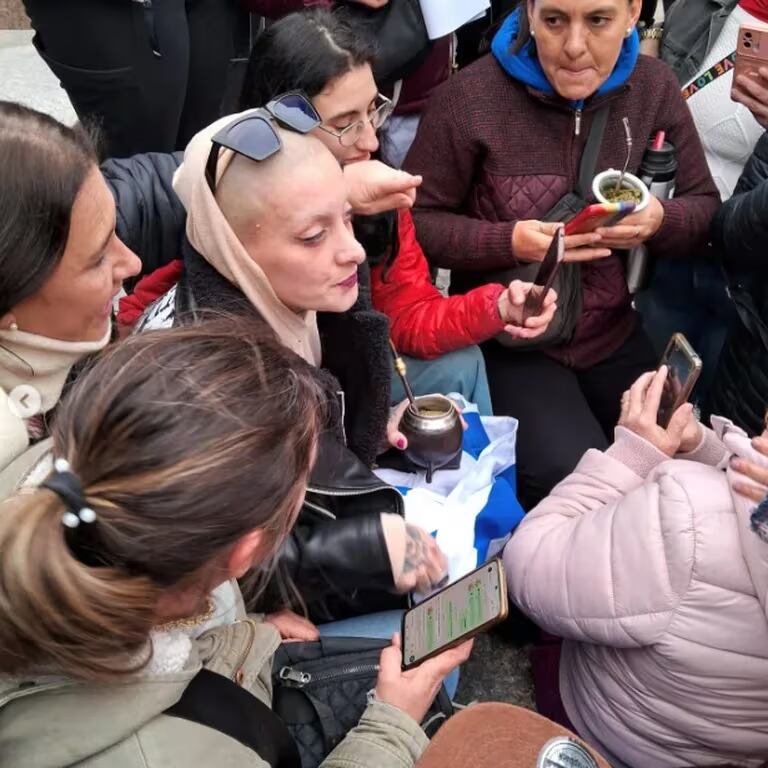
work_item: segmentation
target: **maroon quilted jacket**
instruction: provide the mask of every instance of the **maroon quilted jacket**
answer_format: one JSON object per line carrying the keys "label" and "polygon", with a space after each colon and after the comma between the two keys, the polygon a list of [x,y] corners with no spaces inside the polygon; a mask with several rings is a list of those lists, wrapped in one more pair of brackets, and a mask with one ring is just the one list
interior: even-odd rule
{"label": "maroon quilted jacket", "polygon": [[[627,83],[611,93],[586,101],[579,136],[575,132],[575,113],[562,99],[538,93],[509,76],[490,54],[460,72],[438,90],[426,107],[418,135],[406,160],[405,169],[424,176],[415,211],[418,237],[433,265],[453,270],[453,283],[459,287],[482,283],[482,273],[516,265],[511,243],[516,220],[541,219],[563,195],[575,187],[579,163],[594,113],[601,105],[610,102],[611,108],[596,171],[623,167],[626,150],[622,118],[628,117],[635,140],[629,170],[638,171],[647,138],[662,129],[676,148],[679,166],[675,199],[663,202],[666,217],[659,231],[647,244],[655,256],[683,258],[701,253],[719,200],[697,133],[673,72],[662,62],[641,55]],[[584,265],[582,271],[583,309],[572,340],[565,346],[548,350],[552,356],[575,368],[590,367],[611,355],[628,338],[636,321],[625,282],[623,261],[617,255]]]}

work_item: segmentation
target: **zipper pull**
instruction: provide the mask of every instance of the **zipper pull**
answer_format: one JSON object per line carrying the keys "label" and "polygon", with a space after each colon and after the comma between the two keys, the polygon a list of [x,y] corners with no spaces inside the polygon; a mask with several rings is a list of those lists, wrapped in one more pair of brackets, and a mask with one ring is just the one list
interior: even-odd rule
{"label": "zipper pull", "polygon": [[310,682],[312,678],[311,674],[294,669],[288,666],[285,666],[281,668],[279,675],[279,679],[288,683],[292,687],[302,687]]}
{"label": "zipper pull", "polygon": [[581,124],[582,114],[582,109],[575,109],[575,135],[578,136],[580,135]]}

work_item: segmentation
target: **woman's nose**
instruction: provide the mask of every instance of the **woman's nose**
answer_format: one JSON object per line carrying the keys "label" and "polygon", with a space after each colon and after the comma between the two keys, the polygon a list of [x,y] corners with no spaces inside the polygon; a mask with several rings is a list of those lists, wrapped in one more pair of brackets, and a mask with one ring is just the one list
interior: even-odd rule
{"label": "woman's nose", "polygon": [[337,253],[337,258],[340,263],[353,263],[360,264],[365,260],[366,256],[364,248],[356,239],[353,232],[345,228],[343,235],[343,240]]}
{"label": "woman's nose", "polygon": [[139,257],[118,238],[115,236],[116,257],[114,271],[116,281],[121,282],[127,278],[134,276],[140,273],[142,265]]}
{"label": "woman's nose", "polygon": [[375,129],[370,121],[366,121],[356,144],[357,147],[360,151],[374,153],[379,147],[379,141]]}
{"label": "woman's nose", "polygon": [[572,24],[569,29],[564,45],[564,51],[569,58],[574,59],[578,59],[585,51],[587,47],[586,42],[586,36],[587,32],[583,25],[579,24]]}

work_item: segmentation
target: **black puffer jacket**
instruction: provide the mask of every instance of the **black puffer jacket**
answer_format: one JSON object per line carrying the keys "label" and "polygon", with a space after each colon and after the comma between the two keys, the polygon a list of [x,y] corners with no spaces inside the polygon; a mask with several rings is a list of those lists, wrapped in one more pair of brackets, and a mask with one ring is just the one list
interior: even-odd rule
{"label": "black puffer jacket", "polygon": [[186,213],[182,204],[172,187],[173,175],[183,159],[183,153],[177,152],[172,154],[148,153],[124,159],[109,159],[102,164],[101,171],[114,196],[117,210],[116,229],[118,237],[139,256],[142,262],[141,274],[126,282],[126,290],[130,290],[142,275],[149,274],[180,256]]}
{"label": "black puffer jacket", "polygon": [[726,416],[751,433],[761,433],[768,402],[768,132],[759,141],[750,160],[747,164],[732,197],[723,206],[713,223],[713,243],[720,248],[729,283],[730,292],[737,309],[740,323],[730,333],[721,356],[715,382],[706,408],[707,412]]}
{"label": "black puffer jacket", "polygon": [[[388,347],[388,319],[372,309],[367,263],[360,267],[360,294],[354,307],[346,313],[318,315],[324,367],[315,372],[339,407],[338,433],[323,434],[306,501],[299,520],[278,559],[279,578],[274,580],[259,608],[272,610],[293,597],[296,589],[310,608],[312,618],[318,622],[402,604],[402,599],[391,594],[393,580],[380,517],[381,513],[403,514],[402,498],[397,491],[380,481],[370,470],[386,430],[390,397],[390,361]],[[172,187],[172,176],[183,157],[176,155],[145,155],[107,163],[101,168],[118,204],[118,235],[140,256],[145,274],[179,257],[185,262],[182,278],[176,288],[168,324],[194,318],[195,313],[206,310],[253,314],[255,322],[263,322],[245,296],[217,272],[190,245],[184,233],[185,212]],[[295,587],[278,596],[277,586]],[[297,356],[297,366],[307,364]]]}

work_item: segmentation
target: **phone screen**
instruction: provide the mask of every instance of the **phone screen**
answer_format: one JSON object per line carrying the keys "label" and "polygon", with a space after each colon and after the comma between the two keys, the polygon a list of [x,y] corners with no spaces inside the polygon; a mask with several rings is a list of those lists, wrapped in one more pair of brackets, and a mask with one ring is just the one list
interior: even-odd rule
{"label": "phone screen", "polygon": [[660,425],[666,426],[677,408],[687,399],[693,384],[691,377],[698,374],[696,358],[691,356],[677,340],[673,338],[668,347],[660,363],[668,367],[668,373],[661,399],[658,415],[658,421]]}
{"label": "phone screen", "polygon": [[507,603],[502,593],[501,572],[498,561],[491,561],[408,611],[404,616],[402,642],[404,667],[415,665],[437,650],[445,647],[502,614],[502,609]]}

